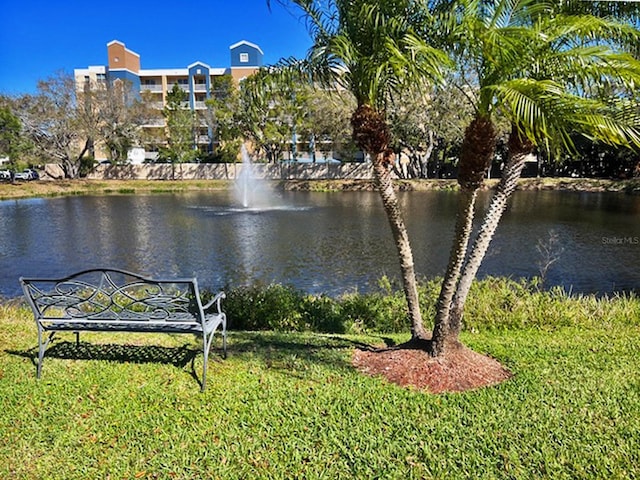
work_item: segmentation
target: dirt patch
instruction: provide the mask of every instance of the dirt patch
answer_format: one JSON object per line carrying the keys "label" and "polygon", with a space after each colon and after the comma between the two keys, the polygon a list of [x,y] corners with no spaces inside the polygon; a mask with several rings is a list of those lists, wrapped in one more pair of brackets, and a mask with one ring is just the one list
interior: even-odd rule
{"label": "dirt patch", "polygon": [[465,347],[461,347],[451,351],[444,358],[433,358],[425,350],[404,348],[396,348],[373,350],[356,350],[353,356],[353,364],[359,371],[372,376],[383,376],[389,381],[399,385],[427,391],[431,393],[454,392],[466,391],[497,384],[512,377],[512,373],[494,359],[475,352]]}

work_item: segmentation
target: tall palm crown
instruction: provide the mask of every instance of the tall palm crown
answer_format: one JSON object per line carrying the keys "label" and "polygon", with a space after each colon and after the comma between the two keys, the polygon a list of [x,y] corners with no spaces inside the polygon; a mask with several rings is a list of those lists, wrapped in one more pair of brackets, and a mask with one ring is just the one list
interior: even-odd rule
{"label": "tall palm crown", "polygon": [[[624,100],[640,80],[640,63],[624,50],[640,40],[638,31],[630,25],[591,15],[572,15],[559,12],[553,2],[525,0],[461,0],[457,2],[444,2],[448,8],[445,25],[454,55],[464,73],[470,72],[469,95],[476,110],[476,116],[465,132],[461,155],[458,181],[465,191],[476,192],[492,159],[495,142],[495,120],[502,116],[513,126],[509,142],[510,157],[517,157],[517,162],[506,168],[474,245],[468,253],[475,194],[462,196],[453,249],[439,300],[434,333],[434,354],[444,353],[444,344],[457,342],[460,316],[471,280],[475,275],[523,164],[523,155],[532,151],[534,146],[556,142],[570,148],[572,134],[577,133],[609,143],[619,144],[640,143],[639,112]],[[450,314],[453,301],[458,318],[451,321]],[[615,87],[620,95],[600,95]],[[462,281],[459,275],[464,266]]]}
{"label": "tall palm crown", "polygon": [[384,0],[375,2],[364,0],[331,0],[324,2],[309,0],[294,0],[307,14],[314,43],[307,58],[317,78],[333,88],[337,85],[350,91],[355,97],[358,107],[353,119],[354,137],[359,146],[372,155],[383,152],[388,146],[390,138],[384,115],[391,93],[400,89],[405,81],[423,82],[440,76],[441,67],[448,62],[448,58],[442,51],[432,47],[418,36],[413,27],[418,16],[423,14],[414,0]]}
{"label": "tall palm crown", "polygon": [[339,85],[353,93],[359,105],[368,105],[378,111],[384,111],[391,92],[400,88],[404,81],[421,81],[438,77],[442,66],[448,62],[448,57],[440,50],[428,44],[416,34],[414,27],[418,18],[424,14],[417,2],[409,0],[331,0],[327,1],[307,0],[294,0],[306,13],[314,43],[308,56],[316,74],[330,86]]}
{"label": "tall palm crown", "polygon": [[626,115],[614,115],[609,101],[587,94],[615,84],[624,88],[633,88],[640,78],[637,61],[630,54],[621,52],[617,47],[638,42],[638,31],[629,24],[585,14],[573,15],[558,12],[554,2],[526,0],[461,0],[454,10],[457,27],[453,36],[454,54],[471,70],[477,91],[474,103],[478,116],[495,119],[499,115],[504,116],[534,142],[556,140],[571,147],[571,132],[576,131],[607,142],[620,143],[636,137],[633,121],[622,122]]}

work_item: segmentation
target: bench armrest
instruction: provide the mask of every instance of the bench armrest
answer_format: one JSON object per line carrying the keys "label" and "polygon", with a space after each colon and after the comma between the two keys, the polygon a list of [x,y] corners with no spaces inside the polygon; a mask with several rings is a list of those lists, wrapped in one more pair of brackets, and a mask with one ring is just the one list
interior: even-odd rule
{"label": "bench armrest", "polygon": [[226,298],[226,296],[224,292],[219,292],[216,296],[205,305],[203,306],[203,310],[205,311],[212,307],[214,304],[218,304],[217,305],[218,314],[222,312],[221,305],[221,300],[225,298]]}

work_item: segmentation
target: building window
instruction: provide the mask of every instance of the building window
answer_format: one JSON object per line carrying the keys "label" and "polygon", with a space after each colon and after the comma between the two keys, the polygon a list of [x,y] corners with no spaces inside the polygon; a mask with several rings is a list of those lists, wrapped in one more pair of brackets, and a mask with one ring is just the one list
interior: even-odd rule
{"label": "building window", "polygon": [[243,63],[248,63],[249,61],[249,54],[247,53],[240,53],[240,62]]}
{"label": "building window", "polygon": [[97,73],[99,74],[96,74],[96,78],[97,82],[106,82],[106,74],[101,73]]}

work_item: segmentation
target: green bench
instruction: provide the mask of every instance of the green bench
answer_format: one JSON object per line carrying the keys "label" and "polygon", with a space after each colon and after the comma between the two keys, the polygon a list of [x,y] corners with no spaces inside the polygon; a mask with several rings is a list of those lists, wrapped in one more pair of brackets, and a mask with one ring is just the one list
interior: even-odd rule
{"label": "green bench", "polygon": [[37,378],[41,376],[43,360],[47,346],[57,332],[74,332],[78,343],[80,332],[138,332],[184,334],[194,334],[202,337],[204,359],[203,364],[201,390],[205,391],[208,359],[214,336],[217,330],[221,331],[223,356],[226,357],[226,316],[220,307],[225,295],[222,291],[206,304],[202,303],[197,279],[154,279],[119,269],[97,268],[74,273],[64,278],[19,278],[26,299],[33,312],[38,332],[38,351]]}

